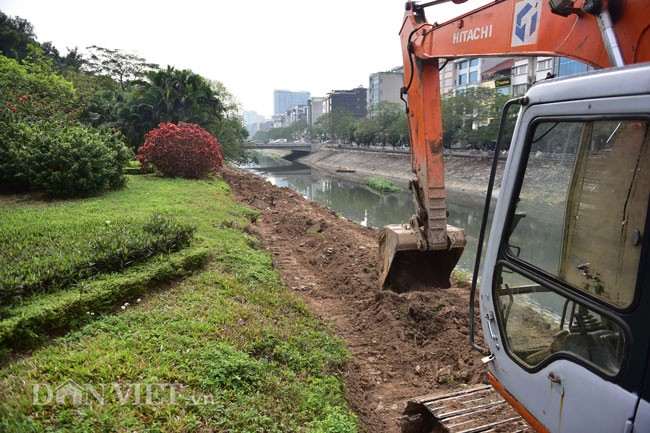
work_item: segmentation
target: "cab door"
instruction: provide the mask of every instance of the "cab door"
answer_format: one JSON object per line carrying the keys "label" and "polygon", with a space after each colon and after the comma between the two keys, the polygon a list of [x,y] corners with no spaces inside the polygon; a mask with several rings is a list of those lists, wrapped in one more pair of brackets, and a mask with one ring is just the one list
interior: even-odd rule
{"label": "cab door", "polygon": [[[647,94],[584,100],[540,103],[522,109],[502,184],[486,255],[480,295],[483,328],[487,344],[494,357],[489,371],[521,407],[550,432],[632,432],[644,376],[650,338],[647,323],[649,299],[645,274],[648,253],[644,235],[648,227],[647,211],[650,194],[650,98]],[[637,424],[634,431],[644,431],[642,427]]]}

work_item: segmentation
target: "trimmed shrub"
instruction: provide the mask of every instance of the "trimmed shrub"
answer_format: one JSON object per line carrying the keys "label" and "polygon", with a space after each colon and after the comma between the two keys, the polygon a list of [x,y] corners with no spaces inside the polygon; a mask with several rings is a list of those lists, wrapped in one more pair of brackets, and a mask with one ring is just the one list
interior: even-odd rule
{"label": "trimmed shrub", "polygon": [[28,150],[27,176],[31,186],[40,190],[48,197],[72,198],[90,196],[108,189],[114,189],[124,186],[126,179],[124,168],[133,155],[131,151],[124,146],[121,135],[82,126],[74,127],[32,128],[32,141]]}
{"label": "trimmed shrub", "polygon": [[121,135],[81,125],[77,118],[83,110],[65,110],[54,104],[47,104],[38,94],[24,93],[5,87],[2,92],[3,101],[0,107],[0,186],[13,192],[33,188],[40,189],[47,198],[66,198],[90,196],[106,190],[123,186],[126,180],[124,167],[134,154],[125,147]]}
{"label": "trimmed shrub", "polygon": [[223,163],[222,147],[219,142],[204,129],[195,124],[180,122],[176,125],[171,123],[165,124],[161,123],[158,128],[151,130],[145,137],[145,144],[139,148],[137,158],[145,169],[152,165],[166,176],[195,179],[204,177],[209,174],[218,172]]}
{"label": "trimmed shrub", "polygon": [[[188,246],[195,232],[195,227],[178,222],[170,216],[154,215],[145,220],[127,218],[114,221],[92,221],[62,225],[42,226],[16,228],[0,227],[0,261],[5,265],[0,268],[0,306],[10,304],[15,297],[28,297],[37,293],[52,292],[96,275],[118,271],[135,263],[144,261],[158,254],[178,251]],[[0,319],[4,315],[0,308]]]}
{"label": "trimmed shrub", "polygon": [[26,170],[28,155],[27,150],[31,137],[31,129],[26,123],[0,122],[0,189],[15,192],[25,190],[29,188],[29,181]]}

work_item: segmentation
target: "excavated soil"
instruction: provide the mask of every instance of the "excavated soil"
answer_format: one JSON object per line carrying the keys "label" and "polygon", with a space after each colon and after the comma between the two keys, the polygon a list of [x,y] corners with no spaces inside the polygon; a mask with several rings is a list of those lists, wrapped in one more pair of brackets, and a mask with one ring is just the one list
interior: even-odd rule
{"label": "excavated soil", "polygon": [[[239,203],[260,211],[261,217],[246,230],[261,240],[261,247],[270,252],[288,287],[301,297],[315,314],[332,325],[334,333],[348,342],[349,349],[354,358],[347,366],[343,374],[347,387],[347,398],[353,410],[358,414],[362,427],[368,432],[399,432],[401,414],[409,397],[453,391],[479,383],[487,383],[486,368],[480,363],[480,355],[470,348],[468,337],[469,286],[456,281],[453,288],[400,294],[378,290],[378,234],[374,229],[362,227],[349,220],[339,218],[335,212],[315,202],[310,202],[290,189],[273,186],[265,180],[230,167],[223,167],[223,177],[230,185]],[[477,319],[478,341],[483,341]]]}

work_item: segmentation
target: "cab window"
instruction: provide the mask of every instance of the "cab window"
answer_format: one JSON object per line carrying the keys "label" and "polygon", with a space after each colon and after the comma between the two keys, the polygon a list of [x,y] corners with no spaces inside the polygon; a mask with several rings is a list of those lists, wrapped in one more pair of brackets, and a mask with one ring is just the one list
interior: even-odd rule
{"label": "cab window", "polygon": [[570,284],[575,290],[585,292],[618,308],[628,307],[633,302],[650,190],[648,122],[635,120],[602,120],[598,121],[543,121],[535,124],[529,137],[530,149],[506,244],[508,255],[528,263]]}
{"label": "cab window", "polygon": [[530,368],[536,367],[553,355],[567,355],[581,360],[610,376],[615,376],[622,366],[625,343],[625,333],[616,322],[533,281],[505,266],[500,266],[495,274],[495,287],[498,311],[502,325],[505,341],[511,354],[522,364]]}

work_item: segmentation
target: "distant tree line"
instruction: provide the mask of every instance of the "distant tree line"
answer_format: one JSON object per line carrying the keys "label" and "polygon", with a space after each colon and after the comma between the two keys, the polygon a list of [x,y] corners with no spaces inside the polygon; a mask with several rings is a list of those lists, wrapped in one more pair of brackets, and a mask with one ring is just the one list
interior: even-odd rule
{"label": "distant tree line", "polygon": [[[304,138],[326,141],[339,141],[343,143],[355,143],[359,145],[389,145],[394,146],[409,145],[409,136],[407,119],[401,104],[389,102],[382,102],[370,108],[367,118],[357,120],[346,110],[338,108],[318,118],[312,127],[304,120],[285,127],[258,132],[253,138],[259,141],[265,141],[283,138],[289,140]],[[443,127],[443,142],[445,147],[468,147],[491,150],[496,139],[502,107],[509,98],[494,89],[479,87],[443,96],[441,103],[441,112]],[[507,120],[504,143],[509,143],[512,136],[516,114],[512,112]]]}
{"label": "distant tree line", "polygon": [[288,140],[307,139],[325,141],[337,141],[343,143],[356,143],[362,145],[388,145],[395,146],[408,145],[408,128],[406,116],[400,104],[388,102],[382,102],[372,107],[367,117],[360,120],[354,118],[348,110],[341,108],[336,108],[318,118],[312,127],[305,120],[296,122],[286,127],[276,128],[256,133],[254,139],[260,141],[266,141],[284,138]]}
{"label": "distant tree line", "polygon": [[248,135],[240,115],[240,106],[232,94],[218,81],[211,81],[189,70],[179,70],[171,66],[161,68],[142,57],[122,50],[93,46],[87,48],[88,54],[82,54],[77,47],[68,50],[66,55],[61,55],[51,42],[38,43],[32,24],[20,17],[12,17],[0,12],[0,49],[5,67],[12,67],[6,60],[11,58],[19,66],[29,65],[29,73],[35,76],[46,73],[48,82],[58,80],[70,84],[70,101],[61,101],[62,105],[73,105],[81,110],[80,121],[98,128],[122,132],[128,146],[135,150],[143,144],[145,134],[162,123],[183,121],[198,124],[212,134],[222,145],[225,157],[229,159],[239,159],[243,157],[242,145]]}

